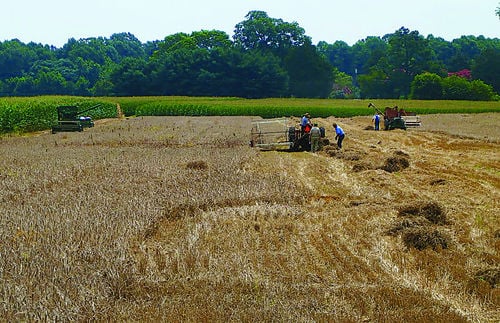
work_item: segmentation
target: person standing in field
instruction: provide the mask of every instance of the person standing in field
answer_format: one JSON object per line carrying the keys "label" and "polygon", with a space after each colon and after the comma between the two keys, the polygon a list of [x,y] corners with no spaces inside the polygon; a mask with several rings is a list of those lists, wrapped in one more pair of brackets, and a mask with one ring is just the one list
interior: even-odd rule
{"label": "person standing in field", "polygon": [[333,126],[335,130],[336,135],[335,138],[337,141],[337,147],[338,149],[342,149],[342,142],[345,137],[345,133],[342,128],[335,123],[333,123]]}
{"label": "person standing in field", "polygon": [[374,130],[378,131],[379,130],[380,120],[380,116],[378,112],[373,116],[372,121],[374,124]]}
{"label": "person standing in field", "polygon": [[301,121],[300,125],[301,127],[301,134],[307,133],[306,128],[308,131],[311,127],[310,115],[309,113],[305,113],[302,118]]}
{"label": "person standing in field", "polygon": [[319,151],[319,144],[321,135],[321,131],[316,122],[311,129],[309,134],[310,138],[311,151],[314,153],[318,151]]}

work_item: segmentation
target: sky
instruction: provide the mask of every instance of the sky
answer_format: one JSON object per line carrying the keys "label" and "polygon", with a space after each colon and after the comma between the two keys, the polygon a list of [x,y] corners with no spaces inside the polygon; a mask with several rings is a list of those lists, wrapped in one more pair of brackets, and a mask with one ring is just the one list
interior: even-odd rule
{"label": "sky", "polygon": [[61,0],[11,0],[0,4],[0,41],[18,39],[25,43],[33,42],[61,47],[71,38],[109,37],[113,34],[122,32],[131,33],[142,42],[162,40],[167,36],[180,32],[189,33],[202,30],[218,30],[226,32],[232,39],[235,25],[244,20],[248,11],[257,10],[266,12],[269,17],[280,19],[286,22],[296,22],[305,30],[305,34],[312,38],[313,44],[323,41],[332,44],[336,41],[343,41],[350,45],[369,36],[383,36],[394,32],[403,26],[426,37],[430,34],[451,41],[464,35],[483,36],[490,38],[500,38],[500,19],[495,14],[496,8],[500,6],[500,0],[418,0],[414,1],[392,0],[308,0],[304,1],[292,0],[174,0],[87,0],[83,1]]}

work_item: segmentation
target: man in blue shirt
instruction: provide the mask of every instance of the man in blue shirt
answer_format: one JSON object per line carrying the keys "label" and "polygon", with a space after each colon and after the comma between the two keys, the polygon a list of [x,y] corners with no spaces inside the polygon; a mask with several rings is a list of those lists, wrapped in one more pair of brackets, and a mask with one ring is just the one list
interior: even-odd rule
{"label": "man in blue shirt", "polygon": [[336,134],[335,139],[337,139],[337,143],[338,149],[341,149],[342,147],[342,142],[345,137],[345,134],[342,128],[335,123],[333,123],[333,128],[334,126],[335,132]]}
{"label": "man in blue shirt", "polygon": [[372,119],[374,123],[374,130],[379,130],[380,118],[380,117],[379,113],[376,113]]}
{"label": "man in blue shirt", "polygon": [[310,114],[309,113],[305,113],[307,114],[304,114],[301,120],[300,127],[301,125],[301,132],[302,134],[307,133],[306,128],[311,128]]}

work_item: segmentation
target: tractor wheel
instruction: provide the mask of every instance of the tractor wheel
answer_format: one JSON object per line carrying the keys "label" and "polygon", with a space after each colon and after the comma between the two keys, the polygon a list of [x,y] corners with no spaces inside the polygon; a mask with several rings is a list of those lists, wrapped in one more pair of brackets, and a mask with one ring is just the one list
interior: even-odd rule
{"label": "tractor wheel", "polygon": [[295,140],[295,127],[289,127],[288,130],[288,141],[290,142],[294,142]]}

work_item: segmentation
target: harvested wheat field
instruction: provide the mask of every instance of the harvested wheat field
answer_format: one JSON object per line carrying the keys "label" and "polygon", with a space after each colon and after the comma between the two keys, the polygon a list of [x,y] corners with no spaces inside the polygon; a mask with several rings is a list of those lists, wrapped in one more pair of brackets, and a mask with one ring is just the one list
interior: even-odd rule
{"label": "harvested wheat field", "polygon": [[3,321],[247,321],[424,322],[498,322],[500,318],[500,114],[423,116],[421,129],[381,131],[366,130],[371,117],[312,119],[327,129],[327,138],[333,143],[332,122],[337,122],[347,133],[342,152],[326,145],[317,155],[307,152],[260,151],[248,146],[252,117],[149,117],[101,121],[81,133],[41,134],[0,138],[0,251],[1,299],[0,315]]}

